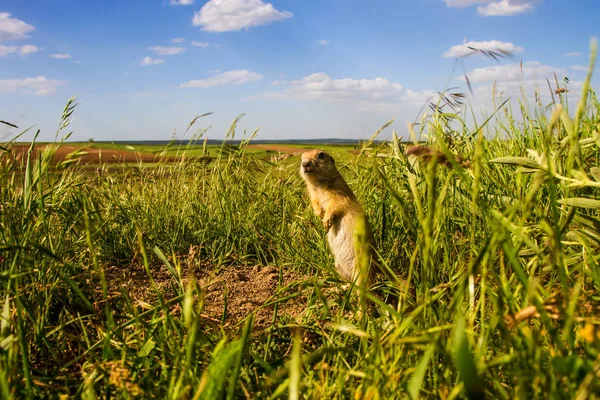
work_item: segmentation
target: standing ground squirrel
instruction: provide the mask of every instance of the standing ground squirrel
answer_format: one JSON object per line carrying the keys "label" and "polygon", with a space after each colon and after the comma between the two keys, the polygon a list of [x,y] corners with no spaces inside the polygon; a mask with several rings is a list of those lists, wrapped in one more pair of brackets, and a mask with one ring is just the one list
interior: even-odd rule
{"label": "standing ground squirrel", "polygon": [[[344,279],[354,282],[361,288],[363,283],[368,283],[372,275],[369,271],[363,271],[367,274],[361,274],[361,265],[369,269],[369,264],[372,260],[372,250],[373,238],[371,230],[363,209],[351,189],[337,169],[333,157],[319,149],[302,153],[301,158],[300,174],[306,183],[314,212],[322,219],[324,227],[327,232],[328,242],[335,259],[335,268]],[[368,278],[364,282],[361,277]]]}

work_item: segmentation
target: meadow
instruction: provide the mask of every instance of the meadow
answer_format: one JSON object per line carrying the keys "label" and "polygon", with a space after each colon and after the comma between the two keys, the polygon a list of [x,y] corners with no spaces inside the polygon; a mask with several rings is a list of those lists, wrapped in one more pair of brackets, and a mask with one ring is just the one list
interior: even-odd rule
{"label": "meadow", "polygon": [[[158,398],[162,399],[269,398],[383,399],[388,398],[593,398],[600,394],[599,200],[600,174],[600,104],[590,85],[593,62],[576,104],[568,104],[566,87],[554,87],[550,105],[520,97],[498,102],[494,113],[471,124],[462,123],[462,114],[438,104],[412,130],[424,143],[401,142],[395,133],[392,141],[353,146],[324,146],[335,156],[341,172],[364,206],[375,234],[380,261],[388,272],[388,280],[377,284],[399,294],[396,309],[370,295],[376,311],[358,319],[352,287],[345,291],[335,273],[321,222],[313,215],[299,170],[298,154],[272,158],[273,152],[252,146],[252,134],[234,146],[203,146],[201,139],[189,146],[155,148],[126,146],[119,150],[175,157],[150,161],[81,164],[77,152],[55,160],[61,142],[33,152],[33,141],[21,158],[12,157],[17,137],[0,147],[0,390],[2,398]],[[73,99],[65,107],[57,137],[67,139],[76,104]],[[237,137],[235,121],[226,138]]]}

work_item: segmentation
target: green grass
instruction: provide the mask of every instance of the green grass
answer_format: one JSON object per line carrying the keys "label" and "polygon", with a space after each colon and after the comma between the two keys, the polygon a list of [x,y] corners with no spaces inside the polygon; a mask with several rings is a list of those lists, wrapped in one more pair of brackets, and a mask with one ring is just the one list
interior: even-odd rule
{"label": "green grass", "polygon": [[[492,118],[452,131],[441,114],[432,114],[420,128],[429,146],[451,161],[446,165],[405,155],[407,146],[395,140],[338,161],[342,173],[365,207],[375,233],[382,261],[399,279],[381,284],[401,289],[398,309],[377,305],[380,312],[358,321],[348,315],[356,305],[328,289],[338,286],[320,222],[312,215],[296,159],[273,163],[251,155],[244,143],[228,155],[216,154],[217,159],[208,164],[194,157],[149,168],[128,168],[112,173],[91,174],[75,164],[65,164],[50,175],[51,154],[44,153],[20,166],[6,158],[10,143],[0,155],[0,297],[3,303],[0,330],[0,390],[5,398],[57,398],[61,393],[84,398],[332,398],[588,398],[599,395],[600,341],[599,291],[600,203],[600,103],[589,86],[589,75],[578,108],[566,107],[566,94],[556,95],[557,104],[544,113],[524,99],[509,102]],[[236,326],[223,327],[204,317],[204,289],[192,279],[196,272],[237,268],[243,265],[269,265],[306,277],[280,290],[272,300],[282,311],[286,301],[302,302],[304,312],[294,319],[278,311],[267,330],[256,330],[253,314]],[[127,273],[135,266],[144,272],[150,298],[144,306],[132,298],[133,287],[115,287],[112,282],[116,273]],[[515,325],[510,318],[530,306],[539,314]],[[67,130],[74,104],[67,105],[61,124]],[[468,165],[454,162],[454,154],[469,160]],[[194,259],[185,261],[191,245],[196,248]]]}
{"label": "green grass", "polygon": [[[222,149],[221,145],[210,144],[205,147],[201,144],[195,144],[187,146],[171,145],[167,146],[161,145],[150,145],[99,143],[90,144],[92,148],[110,149],[124,151],[136,151],[144,153],[157,154],[163,154],[167,156],[180,156],[184,154],[187,156],[196,157],[204,155],[212,157],[217,157]],[[304,150],[311,149],[317,146],[337,157],[345,161],[350,161],[350,151],[356,148],[352,145],[341,145],[317,144],[313,145],[293,144],[282,144],[283,146],[291,148],[297,148],[299,152]],[[265,158],[276,156],[281,153],[275,150],[266,150],[258,148],[249,147],[244,150],[244,155]],[[227,149],[234,151],[239,146],[230,144],[223,146]],[[83,146],[86,143],[77,143]]]}

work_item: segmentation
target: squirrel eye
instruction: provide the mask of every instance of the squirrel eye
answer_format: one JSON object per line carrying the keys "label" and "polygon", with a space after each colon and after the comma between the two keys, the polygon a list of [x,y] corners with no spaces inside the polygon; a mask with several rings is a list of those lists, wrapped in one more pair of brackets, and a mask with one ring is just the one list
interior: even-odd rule
{"label": "squirrel eye", "polygon": [[318,154],[318,159],[324,159],[325,157],[325,153],[321,152]]}

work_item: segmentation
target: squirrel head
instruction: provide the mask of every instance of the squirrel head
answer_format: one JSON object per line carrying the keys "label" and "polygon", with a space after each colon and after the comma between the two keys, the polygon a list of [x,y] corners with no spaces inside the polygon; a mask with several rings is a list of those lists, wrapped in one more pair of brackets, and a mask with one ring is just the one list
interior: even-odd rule
{"label": "squirrel head", "polygon": [[335,162],[332,156],[318,149],[316,150],[309,151],[302,153],[301,158],[300,173],[305,179],[314,180],[326,180],[338,174]]}

